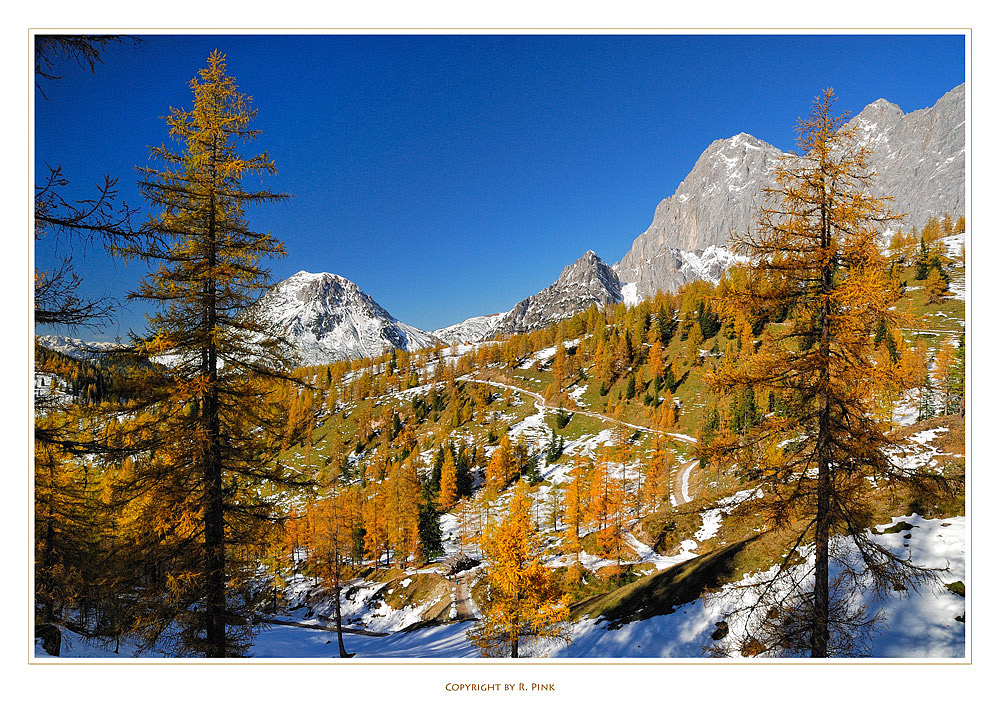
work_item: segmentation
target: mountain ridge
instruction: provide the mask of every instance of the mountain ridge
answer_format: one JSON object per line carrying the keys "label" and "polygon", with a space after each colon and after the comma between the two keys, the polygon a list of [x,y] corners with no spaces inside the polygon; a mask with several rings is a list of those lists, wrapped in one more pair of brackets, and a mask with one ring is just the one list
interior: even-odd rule
{"label": "mountain ridge", "polygon": [[[745,132],[711,142],[673,193],[657,203],[649,227],[635,239],[620,261],[610,266],[591,249],[563,269],[555,282],[503,312],[477,316],[428,332],[398,320],[350,280],[334,273],[311,273],[303,270],[271,287],[256,306],[299,351],[299,362],[307,365],[379,355],[391,349],[414,350],[431,346],[474,343],[506,334],[531,331],[597,304],[602,307],[619,302],[635,304],[661,290],[673,291],[696,278],[716,282],[728,266],[743,259],[729,248],[729,234],[750,228],[780,159],[794,156]],[[872,190],[876,195],[893,196],[896,211],[908,213],[903,225],[921,226],[931,215],[964,214],[965,120],[965,83],[945,93],[933,106],[908,113],[883,97],[871,102],[846,123],[871,151],[870,166],[876,173]],[[51,342],[77,354],[88,352],[83,343]]]}
{"label": "mountain ridge", "polygon": [[[672,291],[694,278],[683,263],[683,253],[703,254],[710,248],[728,248],[730,232],[750,228],[757,208],[764,202],[763,191],[771,181],[771,174],[782,157],[794,155],[744,132],[711,142],[673,194],[658,202],[649,228],[633,240],[632,245],[615,267],[623,283],[633,283],[636,298],[651,297],[657,290]],[[871,151],[869,166],[877,173],[871,190],[879,196],[892,196],[894,210],[906,214],[905,224],[921,227],[931,215],[964,213],[965,93],[964,83],[943,94],[933,106],[907,113],[883,97],[871,102],[846,124]]]}
{"label": "mountain ridge", "polygon": [[349,279],[330,272],[314,273],[303,270],[271,287],[256,304],[255,311],[273,328],[275,333],[284,337],[297,349],[301,365],[313,365],[380,355],[390,349],[413,350],[434,345],[439,341],[430,334],[398,320]]}

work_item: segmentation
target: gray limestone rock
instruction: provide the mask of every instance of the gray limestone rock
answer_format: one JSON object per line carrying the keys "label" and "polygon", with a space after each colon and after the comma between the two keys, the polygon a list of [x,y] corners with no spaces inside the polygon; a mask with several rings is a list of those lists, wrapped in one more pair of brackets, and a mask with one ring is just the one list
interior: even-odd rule
{"label": "gray limestone rock", "polygon": [[564,268],[556,282],[538,293],[523,300],[505,314],[496,331],[497,334],[528,331],[543,327],[550,323],[573,315],[595,303],[602,307],[623,301],[618,277],[612,269],[592,251],[588,250],[579,260]]}
{"label": "gray limestone rock", "polygon": [[933,107],[904,114],[898,106],[883,100],[870,104],[847,124],[857,131],[858,141],[871,150],[869,165],[877,173],[872,189],[875,194],[895,197],[892,205],[897,212],[905,214],[903,226],[921,228],[931,216],[940,216],[948,212],[955,219],[965,211],[965,89],[963,84],[944,95]]}
{"label": "gray limestone rock", "polygon": [[[756,210],[764,203],[763,189],[772,183],[773,173],[783,152],[769,144],[744,133],[714,142],[707,148],[674,194],[659,203],[649,228],[634,240],[631,248],[614,268],[623,283],[634,284],[629,297],[642,298],[661,290],[673,290],[696,277],[710,277],[724,270],[725,262],[719,262],[706,274],[708,254],[716,261],[724,260],[731,233],[742,233],[751,227]],[[848,123],[857,130],[858,141],[871,149],[870,166],[877,174],[872,190],[876,195],[893,196],[894,211],[905,214],[904,226],[921,227],[931,215],[962,215],[965,207],[965,99],[964,84],[944,95],[933,107],[904,114],[898,106],[881,99],[870,104]]]}

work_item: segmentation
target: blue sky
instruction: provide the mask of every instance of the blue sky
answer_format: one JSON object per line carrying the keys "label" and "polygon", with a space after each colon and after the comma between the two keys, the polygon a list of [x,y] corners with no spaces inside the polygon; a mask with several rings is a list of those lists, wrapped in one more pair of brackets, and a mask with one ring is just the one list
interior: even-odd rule
{"label": "blue sky", "polygon": [[[222,51],[242,91],[254,97],[261,137],[247,151],[269,150],[279,171],[268,186],[294,196],[286,203],[252,211],[252,228],[270,231],[285,242],[288,255],[270,265],[276,282],[300,270],[335,272],[351,279],[400,320],[430,330],[476,315],[502,311],[554,281],[561,269],[591,248],[610,264],[620,259],[651,220],[656,204],[675,190],[709,142],[744,131],[786,150],[794,149],[794,120],[809,113],[811,99],[827,86],[835,88],[843,110],[855,112],[882,96],[908,112],[928,106],[965,79],[964,36],[876,35],[436,36],[150,35],[137,46],[127,43],[110,48],[93,75],[71,63],[58,69],[64,78],[42,86],[49,99],[35,97],[35,172],[57,164],[73,182],[71,196],[82,197],[106,174],[118,177],[123,201],[146,210],[136,191],[134,167],[148,162],[148,147],[167,141],[165,117],[171,107],[191,107],[188,83],[214,48]],[[123,298],[143,274],[142,266],[109,260],[99,248],[75,248],[75,262],[89,293]],[[80,331],[84,338],[112,337],[143,328],[143,307],[131,303],[105,331]],[[53,247],[45,241],[36,248],[36,264],[44,267]]]}

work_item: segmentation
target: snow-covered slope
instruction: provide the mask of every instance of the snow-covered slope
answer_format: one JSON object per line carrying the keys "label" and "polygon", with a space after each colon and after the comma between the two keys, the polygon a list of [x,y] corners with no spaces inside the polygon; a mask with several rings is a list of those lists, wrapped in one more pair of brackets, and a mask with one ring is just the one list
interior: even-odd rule
{"label": "snow-covered slope", "polygon": [[[883,598],[870,597],[863,600],[870,610],[880,613],[882,621],[876,628],[869,653],[874,658],[961,658],[966,655],[965,597],[951,590],[945,584],[967,581],[965,559],[966,518],[926,519],[914,514],[877,526],[880,533],[903,520],[912,526],[909,531],[878,536],[880,543],[897,555],[907,556],[922,567],[942,569],[941,577],[916,591],[900,591]],[[602,619],[585,618],[572,626],[573,643],[565,647],[556,646],[540,649],[556,657],[699,657],[705,655],[704,648],[712,644],[712,634],[720,618],[754,600],[746,597],[746,589],[769,578],[775,569],[747,578],[740,584],[728,584],[718,591],[679,607],[670,613],[628,623],[609,624]],[[739,649],[730,649],[730,655],[739,657]]]}
{"label": "snow-covered slope", "polygon": [[258,303],[256,310],[264,321],[270,323],[278,334],[284,337],[297,349],[301,365],[323,364],[339,360],[376,356],[394,348],[412,350],[435,345],[438,341],[433,335],[397,320],[350,280],[331,273],[312,273],[302,271],[273,286]]}
{"label": "snow-covered slope", "polygon": [[446,344],[456,343],[461,344],[477,342],[495,335],[498,329],[506,317],[508,313],[499,313],[491,315],[475,316],[467,319],[456,324],[433,331],[433,335]]}
{"label": "snow-covered slope", "polygon": [[[886,547],[896,554],[911,554],[916,564],[942,569],[940,578],[917,591],[902,591],[883,598],[866,598],[870,610],[879,612],[883,620],[876,629],[869,655],[875,658],[961,659],[967,656],[965,598],[944,585],[967,580],[965,552],[966,518],[928,519],[915,515],[892,519],[893,524],[906,520],[911,527],[908,531],[879,536]],[[746,599],[735,583],[665,613],[625,623],[608,623],[605,619],[583,618],[570,627],[572,641],[569,645],[528,639],[522,651],[525,656],[592,658],[706,658],[705,648],[711,645],[718,620]],[[387,615],[381,618],[370,612],[366,619],[390,631],[389,636],[345,635],[349,651],[361,657],[444,658],[474,658],[480,655],[465,634],[474,624],[470,621],[431,626],[409,631],[398,631],[406,612],[388,613],[384,603],[379,610]],[[275,625],[264,628],[256,638],[251,652],[258,658],[329,659],[337,655],[336,633],[329,629],[329,623],[305,617],[301,608],[292,618],[299,626]],[[127,658],[135,654],[151,658],[159,655],[148,651],[138,652],[127,640],[122,642],[120,654],[63,628],[63,658]],[[360,607],[371,590],[361,581],[359,594],[350,599],[344,594],[345,608]],[[42,660],[49,656],[36,639],[35,657]],[[767,578],[771,571],[743,579],[749,583]],[[887,523],[877,527],[881,533],[891,525]],[[302,626],[316,624],[315,630]],[[740,657],[735,648],[731,656]]]}
{"label": "snow-covered slope", "polygon": [[86,341],[76,338],[58,335],[35,335],[36,341],[43,346],[68,356],[80,359],[86,359],[91,358],[100,353],[112,351],[123,346],[114,342],[94,341]]}

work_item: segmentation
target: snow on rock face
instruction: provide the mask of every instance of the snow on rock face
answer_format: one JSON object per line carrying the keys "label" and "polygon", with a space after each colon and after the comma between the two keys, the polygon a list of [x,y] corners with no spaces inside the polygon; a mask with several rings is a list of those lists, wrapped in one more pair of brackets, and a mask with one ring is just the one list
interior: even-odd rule
{"label": "snow on rock face", "polygon": [[92,358],[100,353],[117,350],[125,347],[119,343],[100,341],[85,341],[75,338],[57,335],[36,335],[36,340],[40,345],[74,358],[81,359]]}
{"label": "snow on rock face", "polygon": [[634,241],[632,247],[617,266],[619,276],[624,283],[635,283],[638,298],[652,296],[657,289],[675,290],[683,284],[701,276],[692,261],[710,246],[726,246],[732,230],[743,230],[749,226],[757,209],[764,201],[763,188],[770,183],[782,151],[745,133],[730,138],[714,141],[703,153],[675,193],[658,204],[650,227]]}
{"label": "snow on rock face", "polygon": [[460,323],[437,330],[433,333],[446,343],[457,342],[474,343],[492,338],[502,333],[519,333],[537,329],[573,315],[595,304],[602,307],[624,301],[623,288],[614,269],[609,266],[592,250],[588,250],[581,258],[564,268],[556,282],[539,292],[522,300],[507,312],[493,315],[472,317]]}
{"label": "snow on rock face", "polygon": [[[658,290],[672,291],[702,275],[686,254],[701,253],[712,246],[726,247],[732,232],[740,233],[752,226],[755,213],[765,200],[764,188],[772,184],[774,171],[784,154],[777,148],[744,132],[730,138],[717,140],[710,144],[672,195],[658,203],[649,228],[634,240],[631,248],[615,267],[622,282],[633,286],[636,299],[652,296]],[[941,97],[933,107],[904,114],[898,106],[881,99],[871,103],[847,124],[857,132],[857,142],[870,149],[869,167],[877,173],[871,190],[875,195],[894,197],[893,210],[906,215],[905,224],[921,227],[931,215],[963,215],[965,204],[965,90],[962,84]]]}
{"label": "snow on rock face", "polygon": [[519,333],[543,327],[554,321],[572,316],[596,303],[600,307],[622,302],[621,284],[616,273],[593,250],[588,250],[580,259],[564,268],[556,282],[538,293],[523,300],[505,314],[497,330],[503,333]]}
{"label": "snow on rock face", "polygon": [[350,280],[331,273],[312,273],[301,271],[270,288],[255,308],[263,320],[270,323],[278,334],[287,339],[298,351],[300,364],[305,365],[328,363],[339,360],[378,356],[393,348],[412,350],[435,345],[437,341],[432,335],[397,320]]}
{"label": "snow on rock face", "polygon": [[472,317],[453,325],[433,331],[433,335],[448,344],[456,343],[460,344],[475,343],[495,335],[506,316],[506,312],[489,315]]}

